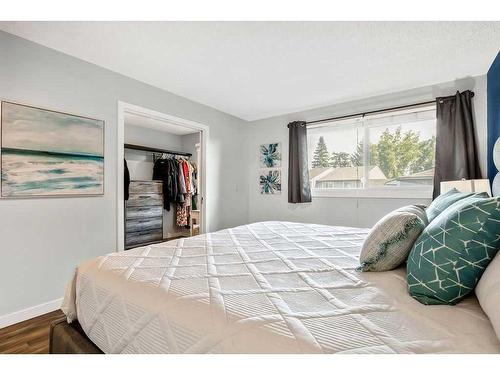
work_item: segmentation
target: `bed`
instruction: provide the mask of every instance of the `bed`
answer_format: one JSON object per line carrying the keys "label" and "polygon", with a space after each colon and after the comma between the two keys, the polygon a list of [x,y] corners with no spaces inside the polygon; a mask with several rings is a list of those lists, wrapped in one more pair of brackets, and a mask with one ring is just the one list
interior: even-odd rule
{"label": "bed", "polygon": [[104,353],[500,353],[500,344],[488,319],[473,295],[456,306],[424,306],[410,297],[407,292],[405,268],[377,273],[357,272],[359,249],[369,229],[286,222],[261,222],[188,238],[184,238],[95,258],[78,267],[72,287],[67,294],[65,303],[68,320],[77,320],[86,336]]}

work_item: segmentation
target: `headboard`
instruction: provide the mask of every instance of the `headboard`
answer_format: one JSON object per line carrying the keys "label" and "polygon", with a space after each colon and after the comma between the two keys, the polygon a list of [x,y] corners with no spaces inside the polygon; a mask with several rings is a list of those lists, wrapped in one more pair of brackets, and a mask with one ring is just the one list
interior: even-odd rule
{"label": "headboard", "polygon": [[500,53],[498,53],[487,74],[487,91],[488,113],[488,154],[487,158],[488,166],[488,177],[492,184],[492,189],[493,195],[500,195]]}

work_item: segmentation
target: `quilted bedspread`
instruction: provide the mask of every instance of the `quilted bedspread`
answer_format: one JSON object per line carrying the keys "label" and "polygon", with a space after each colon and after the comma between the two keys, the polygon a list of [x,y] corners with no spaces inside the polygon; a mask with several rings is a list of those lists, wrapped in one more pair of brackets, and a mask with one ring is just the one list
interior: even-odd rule
{"label": "quilted bedspread", "polygon": [[75,282],[77,318],[89,338],[105,353],[395,353],[500,352],[500,346],[489,321],[473,296],[455,306],[423,306],[408,295],[404,268],[389,272],[361,273],[356,270],[361,245],[368,231],[364,229],[283,222],[262,222],[111,254],[93,259],[78,268]]}

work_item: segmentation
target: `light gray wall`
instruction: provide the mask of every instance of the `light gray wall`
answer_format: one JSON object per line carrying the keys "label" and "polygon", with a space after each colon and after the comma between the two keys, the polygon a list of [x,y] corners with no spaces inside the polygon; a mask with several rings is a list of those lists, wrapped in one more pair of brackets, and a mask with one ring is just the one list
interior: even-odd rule
{"label": "light gray wall", "polygon": [[[377,109],[432,100],[436,97],[454,94],[456,90],[472,89],[475,93],[474,104],[481,167],[484,174],[486,166],[486,76],[479,76],[401,92],[392,94],[295,113],[252,122],[246,130],[249,191],[249,222],[254,222],[266,220],[288,220],[292,221],[364,227],[370,227],[382,216],[394,209],[412,203],[428,203],[429,199],[408,199],[342,198],[316,197],[311,204],[298,205],[288,204],[287,200],[288,160],[288,130],[286,126],[289,122],[296,120],[312,120],[344,115]],[[259,170],[258,159],[259,144],[281,141],[283,158],[282,165],[282,195],[263,195],[259,194],[258,177]]]}
{"label": "light gray wall", "polygon": [[117,102],[122,101],[205,124],[211,127],[208,142],[208,180],[206,206],[210,230],[244,223],[248,219],[246,182],[247,174],[239,159],[233,157],[241,153],[243,140],[241,135],[246,124],[241,120],[213,109],[47,48],[0,31],[0,98],[105,120],[105,196],[84,198],[0,199],[0,316],[62,297],[65,285],[69,280],[76,265],[89,258],[114,251],[116,246]]}
{"label": "light gray wall", "polygon": [[167,149],[177,151],[181,151],[182,143],[182,136],[171,133],[167,131],[162,131],[129,124],[125,123],[124,132],[124,142],[127,143],[156,148]]}
{"label": "light gray wall", "polygon": [[197,161],[197,154],[196,147],[195,147],[197,143],[200,143],[200,133],[192,133],[194,134],[189,134],[181,136],[181,145],[183,152],[187,152],[192,154],[192,161],[196,163]]}
{"label": "light gray wall", "polygon": [[[182,151],[182,147],[181,136],[170,133],[147,128],[129,125],[125,123],[124,136],[125,143],[135,144],[145,146],[165,149]],[[153,172],[153,159],[152,154],[141,151],[125,149],[125,156],[130,174],[131,180],[151,180]]]}

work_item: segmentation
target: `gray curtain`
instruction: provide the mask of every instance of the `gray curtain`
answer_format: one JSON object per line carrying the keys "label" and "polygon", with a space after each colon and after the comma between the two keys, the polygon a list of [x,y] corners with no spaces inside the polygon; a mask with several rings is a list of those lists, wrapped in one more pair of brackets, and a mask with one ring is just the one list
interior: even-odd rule
{"label": "gray curtain", "polygon": [[436,99],[437,105],[436,157],[435,162],[434,185],[433,198],[437,197],[440,193],[440,182],[445,181],[465,179],[474,179],[481,178],[477,154],[472,105],[472,98],[475,94],[470,91],[465,91],[461,93],[457,91],[456,95],[447,97],[440,97]]}
{"label": "gray curtain", "polygon": [[288,202],[293,203],[306,203],[311,202],[311,195],[309,179],[307,148],[307,131],[306,122],[302,121],[296,121],[288,124],[289,132],[289,160],[288,183]]}

